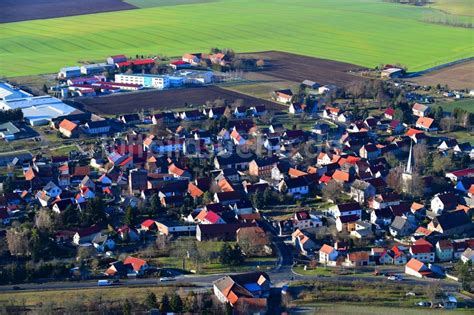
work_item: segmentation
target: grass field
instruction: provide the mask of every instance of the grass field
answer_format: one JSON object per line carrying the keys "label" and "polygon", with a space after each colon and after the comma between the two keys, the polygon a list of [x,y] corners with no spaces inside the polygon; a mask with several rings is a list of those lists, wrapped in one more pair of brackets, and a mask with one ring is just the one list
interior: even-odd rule
{"label": "grass field", "polygon": [[472,113],[474,113],[474,99],[466,99],[462,100],[454,101],[442,103],[440,103],[436,105],[441,105],[445,111],[452,112],[455,108],[459,108],[463,109]]}
{"label": "grass field", "polygon": [[[162,54],[170,56],[180,55],[187,52],[208,51],[210,47],[229,47],[240,52],[266,50],[279,50],[349,62],[364,66],[373,66],[383,63],[403,63],[411,70],[419,70],[472,55],[473,30],[423,23],[421,19],[423,14],[433,9],[399,5],[376,0],[268,0],[264,1],[246,0],[220,0],[206,2],[187,0],[187,4],[52,19],[0,24],[0,76],[15,76],[57,72],[60,67],[78,64],[79,61],[104,60],[108,55],[122,53],[129,55],[142,54],[149,55]],[[134,0],[130,3],[141,2],[143,6],[154,5],[150,0]]]}

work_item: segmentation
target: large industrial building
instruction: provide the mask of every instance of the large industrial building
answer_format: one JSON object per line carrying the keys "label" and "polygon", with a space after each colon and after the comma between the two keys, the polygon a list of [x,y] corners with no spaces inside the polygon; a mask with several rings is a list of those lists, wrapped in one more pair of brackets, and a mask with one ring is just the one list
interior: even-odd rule
{"label": "large industrial building", "polygon": [[119,83],[134,84],[141,85],[144,87],[149,88],[164,89],[169,87],[170,85],[169,77],[165,75],[140,74],[139,74],[115,74],[115,82]]}
{"label": "large industrial building", "polygon": [[60,100],[54,97],[48,96],[33,96],[26,92],[16,88],[8,84],[0,82],[0,110],[4,110],[21,109],[23,113],[25,121],[26,121],[33,126],[44,125],[49,123],[55,118],[71,114],[76,111],[76,108],[70,106],[64,103]]}

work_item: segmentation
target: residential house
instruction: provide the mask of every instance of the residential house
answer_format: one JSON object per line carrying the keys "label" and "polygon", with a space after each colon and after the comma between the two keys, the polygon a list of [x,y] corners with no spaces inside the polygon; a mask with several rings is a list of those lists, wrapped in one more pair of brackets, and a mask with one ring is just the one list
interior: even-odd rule
{"label": "residential house", "polygon": [[292,102],[289,107],[288,112],[289,110],[289,113],[294,115],[296,114],[300,114],[304,112],[305,110],[305,104]]}
{"label": "residential house", "polygon": [[425,131],[431,132],[437,130],[437,127],[435,127],[434,119],[429,117],[419,117],[416,122],[415,127]]}
{"label": "residential house", "polygon": [[254,226],[253,224],[249,223],[227,223],[225,224],[198,224],[196,228],[196,239],[199,241],[220,240],[221,241],[236,241],[236,233],[239,228]]}
{"label": "residential house", "polygon": [[293,97],[293,94],[291,90],[289,89],[283,89],[285,90],[280,90],[274,91],[275,99],[277,101],[286,104],[290,104]]}
{"label": "residential house", "polygon": [[344,264],[349,267],[353,267],[368,266],[369,264],[369,253],[364,251],[359,251],[357,252],[352,252],[347,254],[345,259]]}
{"label": "residential house", "polygon": [[416,259],[422,262],[434,262],[435,258],[435,252],[432,244],[424,239],[419,239],[410,247],[409,251],[411,255],[411,257]]}
{"label": "residential house", "polygon": [[336,218],[336,228],[338,232],[346,231],[350,233],[356,229],[356,222],[360,220],[361,217],[357,215],[348,215],[344,216],[340,216]]}
{"label": "residential house", "polygon": [[101,234],[101,227],[97,225],[92,225],[92,226],[80,230],[75,233],[73,237],[73,243],[77,245],[79,245],[92,242],[92,241],[96,236]]}
{"label": "residential house", "polygon": [[456,209],[456,207],[458,203],[458,197],[453,193],[439,193],[434,196],[431,201],[431,211],[437,215],[439,215],[447,211]]}
{"label": "residential house", "polygon": [[146,260],[141,259],[130,256],[128,256],[123,262],[124,265],[131,265],[132,269],[132,274],[137,275],[143,275],[146,270],[150,268]]}
{"label": "residential house", "polygon": [[333,207],[328,211],[330,215],[331,215],[335,218],[347,216],[356,216],[360,218],[362,215],[362,208],[359,203],[345,203],[343,204],[339,204]]}
{"label": "residential house", "polygon": [[379,148],[374,144],[366,144],[360,148],[359,153],[360,157],[370,160],[375,159],[381,155],[381,152]]}
{"label": "residential house", "polygon": [[370,214],[370,221],[371,223],[379,225],[380,227],[384,227],[389,225],[391,224],[394,217],[392,211],[388,208],[383,208],[381,209],[374,209]]}
{"label": "residential house", "polygon": [[412,107],[412,112],[414,116],[421,117],[426,117],[430,112],[430,108],[429,106],[418,103],[415,103]]}
{"label": "residential house", "polygon": [[385,110],[384,115],[384,117],[390,120],[393,120],[395,115],[395,109],[394,109],[390,107],[389,107]]}
{"label": "residential house", "polygon": [[469,262],[474,263],[474,249],[472,248],[468,248],[461,254],[460,259],[463,263],[467,263]]}
{"label": "residential house", "polygon": [[406,253],[397,246],[393,246],[390,250],[388,250],[381,254],[379,261],[382,264],[386,264],[403,265],[407,263],[407,261],[408,257]]}
{"label": "residential house", "polygon": [[454,249],[452,244],[450,240],[439,240],[436,244],[436,248],[435,250],[436,254],[436,258],[440,261],[444,262],[445,261],[452,261],[453,257],[453,251]]}
{"label": "residential house", "polygon": [[249,174],[253,176],[263,177],[267,177],[271,176],[272,169],[275,167],[278,161],[278,157],[268,157],[266,158],[259,158],[255,159],[249,163]]}
{"label": "residential house", "polygon": [[394,237],[402,237],[406,236],[410,234],[414,231],[416,227],[406,218],[401,216],[396,216],[392,222],[389,229],[390,234]]}
{"label": "residential house", "polygon": [[[271,286],[270,277],[264,272],[257,271],[257,272],[244,273],[225,276],[213,282],[213,290],[214,294],[221,303],[227,303],[236,310],[235,314],[243,314],[247,313],[252,314],[265,314],[267,310],[267,299],[270,293]],[[243,310],[244,307],[246,311]]]}
{"label": "residential house", "polygon": [[307,211],[299,211],[294,214],[292,219],[293,223],[293,228],[302,230],[312,228],[318,227],[322,226],[322,222],[319,218],[315,216],[311,216],[309,212]]}
{"label": "residential house", "polygon": [[405,273],[419,278],[423,278],[431,275],[431,271],[430,270],[424,263],[420,261],[415,258],[411,258],[405,266]]}
{"label": "residential house", "polygon": [[320,264],[324,264],[326,266],[336,266],[338,261],[337,259],[339,255],[338,251],[333,247],[329,245],[325,244],[324,244],[319,251],[319,262]]}
{"label": "residential house", "polygon": [[296,229],[292,234],[292,241],[293,245],[302,255],[307,256],[312,255],[312,254],[316,248],[316,243],[309,238],[306,234],[299,229]]}
{"label": "residential house", "polygon": [[434,218],[428,225],[428,230],[437,232],[447,236],[452,235],[459,234],[459,235],[472,230],[473,226],[471,220],[464,210],[458,210],[456,211],[444,213]]}
{"label": "residential house", "polygon": [[148,172],[144,169],[132,169],[134,170],[130,170],[129,177],[129,186],[130,194],[134,194],[136,192],[140,192],[146,189],[147,189],[148,183]]}
{"label": "residential house", "polygon": [[119,120],[125,124],[130,125],[140,124],[141,120],[138,114],[126,114],[119,117]]}
{"label": "residential house", "polygon": [[280,192],[286,193],[291,195],[295,197],[308,194],[309,192],[309,187],[307,182],[305,178],[303,177],[297,177],[295,178],[290,178],[284,179],[279,183],[278,188]]}
{"label": "residential house", "polygon": [[357,179],[352,183],[350,191],[350,195],[353,199],[359,203],[363,204],[369,198],[375,196],[376,192],[376,190],[374,186],[373,186],[368,182]]}

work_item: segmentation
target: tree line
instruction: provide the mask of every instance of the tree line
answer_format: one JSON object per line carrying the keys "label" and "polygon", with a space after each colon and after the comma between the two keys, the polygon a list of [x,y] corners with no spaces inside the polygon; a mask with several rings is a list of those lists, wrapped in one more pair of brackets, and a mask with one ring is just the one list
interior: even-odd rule
{"label": "tree line", "polygon": [[0,123],[4,123],[14,121],[20,121],[24,119],[23,113],[21,109],[17,108],[18,109],[0,110]]}

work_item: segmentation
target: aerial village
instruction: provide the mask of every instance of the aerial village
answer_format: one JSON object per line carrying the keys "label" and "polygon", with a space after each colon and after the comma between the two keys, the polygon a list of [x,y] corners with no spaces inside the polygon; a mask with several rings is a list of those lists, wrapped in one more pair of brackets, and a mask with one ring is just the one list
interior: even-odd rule
{"label": "aerial village", "polygon": [[[472,140],[445,136],[444,131],[472,130],[473,114],[462,110],[448,113],[430,104],[429,96],[408,92],[401,95],[401,85],[397,80],[405,71],[391,64],[377,70],[375,76],[382,79],[387,96],[370,110],[355,106],[355,100],[371,93],[366,85],[347,88],[305,80],[295,89],[274,89],[271,102],[249,103],[209,99],[207,103],[179,109],[139,110],[140,104],[130,104],[129,114],[105,115],[75,107],[71,99],[126,93],[139,96],[145,90],[191,89],[236,78],[219,70],[232,64],[233,55],[215,51],[210,54],[186,54],[168,64],[157,67],[153,58],[112,56],[102,63],[60,68],[56,85],[45,88],[48,95],[36,96],[7,82],[0,83],[0,108],[4,117],[0,129],[1,144],[13,145],[18,141],[34,144],[42,138],[75,148],[61,154],[40,151],[19,153],[14,150],[0,155],[0,224],[0,284],[18,286],[40,279],[72,279],[97,286],[113,286],[130,280],[146,283],[171,283],[194,282],[213,287],[209,299],[240,314],[251,313],[265,314],[270,308],[270,292],[276,288],[284,295],[292,281],[333,277],[338,281],[347,277],[374,278],[403,283],[459,283],[463,290],[472,292],[474,177]],[[429,301],[417,300],[418,306],[457,308],[456,298],[446,292]],[[462,97],[460,92],[438,88],[445,98]],[[252,60],[254,67],[264,67],[264,60]],[[21,267],[14,262],[19,256],[25,264]],[[36,264],[37,257],[49,257]]]}

